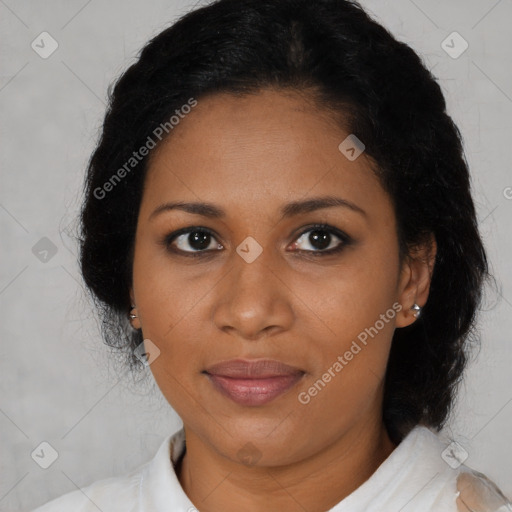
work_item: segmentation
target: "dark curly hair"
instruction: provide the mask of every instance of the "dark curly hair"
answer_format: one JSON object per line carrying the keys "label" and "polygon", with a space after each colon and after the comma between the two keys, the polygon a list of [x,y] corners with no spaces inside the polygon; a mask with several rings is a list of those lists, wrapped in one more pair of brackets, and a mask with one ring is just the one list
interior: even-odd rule
{"label": "dark curly hair", "polygon": [[141,364],[132,352],[142,341],[141,331],[132,331],[128,321],[134,240],[138,213],[149,155],[141,158],[136,167],[114,183],[112,177],[148,139],[149,135],[191,99],[222,92],[234,95],[254,94],[265,88],[296,91],[314,100],[319,107],[327,110],[363,141],[384,189],[392,199],[397,220],[401,258],[434,235],[438,247],[429,298],[417,323],[394,332],[385,382],[383,416],[390,438],[397,444],[418,423],[440,430],[449,416],[466,365],[485,279],[489,276],[487,259],[479,233],[470,188],[470,179],[459,130],[446,111],[446,102],[435,78],[409,46],[397,40],[352,0],[218,0],[188,13],[147,43],[138,58],[109,89],[109,102],[100,140],[88,164],[81,221],[80,260],[82,275],[100,310],[106,344],[121,349],[132,371]]}

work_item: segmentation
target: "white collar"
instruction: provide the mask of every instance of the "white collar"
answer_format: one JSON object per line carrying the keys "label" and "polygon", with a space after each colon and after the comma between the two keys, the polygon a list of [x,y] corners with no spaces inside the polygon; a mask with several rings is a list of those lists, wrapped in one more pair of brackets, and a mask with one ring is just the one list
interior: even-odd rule
{"label": "white collar", "polygon": [[[458,499],[467,498],[471,502],[478,498],[480,510],[512,511],[512,505],[495,485],[483,475],[462,464],[454,469],[442,457],[452,441],[424,426],[415,426],[369,478],[348,496],[327,512],[432,512],[457,512],[456,500],[458,495],[457,477],[464,472],[471,496],[462,492]],[[33,512],[67,512],[71,510],[90,512],[101,510],[113,512],[198,512],[182,488],[176,473],[176,465],[186,449],[184,428],[165,438],[153,459],[123,476],[99,480],[84,488],[70,492],[34,510]],[[503,505],[496,510],[497,504]]]}
{"label": "white collar", "polygon": [[[446,446],[428,427],[417,425],[411,431],[377,469],[370,478],[344,499],[332,508],[329,512],[357,512],[384,511],[387,504],[397,510],[404,506],[401,512],[416,511],[430,511],[432,504],[438,504],[435,512],[452,511],[452,508],[443,509],[441,504],[455,495],[456,476],[458,472],[449,467],[440,454]],[[196,510],[181,486],[175,471],[175,465],[186,449],[184,428],[182,428],[165,439],[152,461],[146,464],[142,470],[140,492],[139,496],[140,510],[150,510],[154,512],[188,512]],[[395,504],[401,504],[397,509]]]}
{"label": "white collar", "polygon": [[184,428],[182,428],[166,438],[151,461],[144,466],[141,472],[141,480],[139,498],[140,511],[165,512],[190,512],[196,510],[181,486],[175,471],[175,467],[179,459],[183,454],[186,448]]}

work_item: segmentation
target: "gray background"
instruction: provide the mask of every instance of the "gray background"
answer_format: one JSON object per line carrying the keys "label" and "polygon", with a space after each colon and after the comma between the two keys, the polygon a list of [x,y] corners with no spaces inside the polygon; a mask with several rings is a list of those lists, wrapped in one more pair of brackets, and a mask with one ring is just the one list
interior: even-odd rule
{"label": "gray background", "polygon": [[[1,382],[0,425],[2,452],[0,463],[0,510],[26,510],[101,478],[120,475],[152,457],[164,437],[182,425],[150,378],[139,385],[117,371],[100,339],[94,312],[83,292],[72,234],[80,197],[84,169],[101,125],[108,84],[135,59],[136,53],[147,40],[193,6],[193,2],[129,0],[91,1],[36,1],[0,0],[1,189],[0,194],[1,254],[0,276]],[[512,289],[510,220],[512,215],[512,109],[512,38],[508,20],[512,19],[511,0],[391,0],[363,0],[362,4],[400,39],[419,51],[440,82],[453,117],[463,133],[468,161],[471,168],[480,225],[501,292],[489,294],[480,320],[482,349],[470,366],[455,411],[446,433],[456,439],[470,455],[465,463],[491,477],[508,495],[512,495],[512,406],[511,365]],[[450,57],[440,45],[452,31],[458,31],[470,46],[457,60]],[[30,46],[42,31],[48,31],[60,46],[48,59],[42,59]],[[59,457],[48,469],[41,469],[30,455],[45,440],[57,450]],[[31,250],[45,236],[57,250],[42,262]]]}

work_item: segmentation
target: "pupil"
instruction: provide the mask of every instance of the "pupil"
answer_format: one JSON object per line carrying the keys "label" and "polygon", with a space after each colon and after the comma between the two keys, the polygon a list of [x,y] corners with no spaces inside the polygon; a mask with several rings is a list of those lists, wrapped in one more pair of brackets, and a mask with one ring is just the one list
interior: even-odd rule
{"label": "pupil", "polygon": [[201,232],[194,232],[189,235],[189,243],[192,248],[197,249],[204,249],[208,247],[210,243],[209,237],[211,236],[207,233]]}
{"label": "pupil", "polygon": [[310,239],[310,243],[315,247],[319,249],[324,249],[329,246],[330,240],[330,234],[325,231],[317,230],[312,231],[309,237]]}

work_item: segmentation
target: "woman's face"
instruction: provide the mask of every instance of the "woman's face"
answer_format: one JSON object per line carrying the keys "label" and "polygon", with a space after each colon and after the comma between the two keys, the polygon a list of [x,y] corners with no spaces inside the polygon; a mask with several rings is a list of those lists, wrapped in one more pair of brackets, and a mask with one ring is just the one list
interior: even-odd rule
{"label": "woman's face", "polygon": [[[268,90],[241,98],[223,94],[200,99],[197,106],[184,118],[151,157],[136,232],[132,294],[144,336],[161,351],[150,367],[163,394],[180,416],[188,432],[226,458],[271,466],[295,462],[321,451],[349,431],[359,432],[381,421],[383,384],[393,331],[415,321],[408,308],[418,299],[410,266],[400,267],[394,210],[389,198],[370,169],[367,156],[338,148],[349,134],[298,95]],[[293,367],[297,371],[286,373],[269,364],[267,374],[248,375],[229,373],[241,368],[231,365],[215,374],[213,365],[234,359],[245,361],[271,359]],[[316,208],[309,200],[328,197],[340,199],[338,206]],[[171,208],[171,203],[209,203],[194,213],[183,208]],[[187,229],[186,233],[173,237],[174,232]]]}

